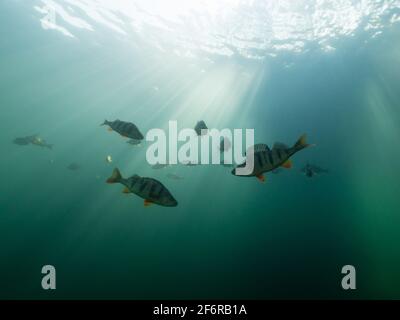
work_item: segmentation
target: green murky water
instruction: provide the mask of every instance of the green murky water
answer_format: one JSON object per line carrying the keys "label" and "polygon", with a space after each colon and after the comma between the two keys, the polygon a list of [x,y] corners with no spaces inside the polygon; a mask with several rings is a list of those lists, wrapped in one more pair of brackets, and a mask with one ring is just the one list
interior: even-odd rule
{"label": "green murky water", "polygon": [[[43,6],[43,1],[26,2],[5,0],[0,3],[0,104],[1,108],[0,163],[0,298],[49,299],[250,298],[400,298],[400,231],[400,145],[400,28],[395,23],[382,26],[382,34],[374,38],[361,29],[355,30],[352,36],[339,38],[333,51],[319,50],[312,40],[304,52],[285,51],[260,59],[198,51],[196,57],[176,55],[173,48],[158,50],[134,34],[125,38],[104,27],[95,25],[101,32],[82,30],[73,26],[67,28],[75,37],[66,36],[56,30],[43,30],[39,21],[42,15],[33,6]],[[168,120],[177,120],[179,128],[191,128],[200,118],[213,128],[255,128],[255,141],[271,145],[278,140],[292,145],[304,131],[315,146],[293,156],[294,168],[275,174],[267,174],[267,183],[261,184],[255,178],[236,178],[223,166],[173,166],[160,170],[153,170],[146,161],[146,142],[140,147],[129,146],[123,138],[99,126],[104,120],[117,118],[132,121],[145,132],[153,128],[168,128]],[[119,167],[125,176],[135,174],[156,178],[165,184],[179,202],[177,208],[145,207],[138,196],[121,194],[122,187],[104,183],[114,167]],[[357,290],[349,292],[341,288],[341,267],[348,263],[357,269]],[[45,292],[41,287],[41,268],[49,263],[57,269],[57,290]],[[53,150],[13,144],[13,138],[38,134],[54,146]],[[329,169],[329,173],[310,179],[299,172],[307,161]],[[79,163],[79,171],[67,170],[70,163]],[[178,174],[183,180],[168,179],[168,173]],[[74,13],[84,19],[85,13],[76,9]],[[107,155],[113,156],[112,165],[105,161]]]}

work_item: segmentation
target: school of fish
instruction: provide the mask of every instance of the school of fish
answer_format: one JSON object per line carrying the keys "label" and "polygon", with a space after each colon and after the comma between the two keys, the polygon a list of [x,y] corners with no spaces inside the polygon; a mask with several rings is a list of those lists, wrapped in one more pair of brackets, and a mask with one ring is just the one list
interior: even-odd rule
{"label": "school of fish", "polygon": [[[276,174],[284,168],[288,169],[292,168],[292,164],[291,157],[301,150],[314,145],[306,143],[306,135],[302,135],[291,147],[277,141],[271,149],[265,144],[256,144],[246,150],[245,155],[245,161],[240,165],[227,164],[222,159],[220,164],[226,167],[234,167],[231,172],[234,176],[243,177],[255,177],[263,183],[266,179],[265,174],[269,172]],[[166,207],[176,207],[178,202],[166,186],[158,180],[148,177],[142,177],[137,174],[132,175],[128,178],[123,178],[118,168],[115,168],[106,182],[110,184],[120,183],[124,186],[123,193],[128,194],[134,194],[144,200],[144,206],[149,206],[155,204]],[[109,131],[118,133],[121,136],[129,139],[127,143],[134,146],[140,146],[144,138],[143,135],[135,123],[118,120],[111,121],[106,120],[101,124],[108,127]],[[29,136],[14,138],[13,143],[22,146],[32,145],[52,149],[53,145],[49,144],[42,138],[36,134]],[[328,170],[308,163],[300,170],[304,175],[310,178],[317,175],[328,172]],[[199,137],[206,135],[208,131],[208,127],[203,120],[197,122],[194,130]],[[226,137],[222,137],[219,147],[221,154],[223,154],[232,148],[232,142]],[[239,168],[244,168],[250,161],[253,162],[253,170],[247,174],[239,173]],[[167,173],[166,177],[173,180],[183,180],[183,177],[175,173]],[[82,167],[76,163],[70,163],[66,168],[72,171],[77,171]],[[158,163],[152,166],[153,169],[161,169],[165,168],[169,165]],[[106,163],[112,163],[112,158],[110,154],[106,158]],[[199,163],[188,162],[183,165],[190,166],[195,166]]]}

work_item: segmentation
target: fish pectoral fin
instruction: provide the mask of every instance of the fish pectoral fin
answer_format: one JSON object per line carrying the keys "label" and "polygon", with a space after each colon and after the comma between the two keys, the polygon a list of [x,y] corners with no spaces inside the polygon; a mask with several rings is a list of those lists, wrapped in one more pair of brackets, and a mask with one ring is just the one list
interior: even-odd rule
{"label": "fish pectoral fin", "polygon": [[128,187],[125,187],[122,192],[122,193],[127,194],[131,193],[131,192]]}
{"label": "fish pectoral fin", "polygon": [[145,199],[144,202],[144,206],[147,207],[153,204],[153,202],[149,200]]}
{"label": "fish pectoral fin", "polygon": [[262,174],[258,175],[256,177],[259,181],[264,183],[266,179],[264,175]]}
{"label": "fish pectoral fin", "polygon": [[110,132],[111,132],[114,130],[110,127],[106,129]]}
{"label": "fish pectoral fin", "polygon": [[293,168],[292,167],[293,165],[291,160],[286,160],[288,161],[284,162],[281,166],[287,169]]}

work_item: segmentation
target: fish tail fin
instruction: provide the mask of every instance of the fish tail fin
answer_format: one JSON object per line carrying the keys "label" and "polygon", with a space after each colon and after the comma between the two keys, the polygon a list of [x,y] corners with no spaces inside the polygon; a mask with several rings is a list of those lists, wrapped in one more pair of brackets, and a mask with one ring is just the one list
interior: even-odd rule
{"label": "fish tail fin", "polygon": [[109,121],[105,120],[104,121],[100,126],[108,125]]}
{"label": "fish tail fin", "polygon": [[122,177],[120,172],[118,168],[115,168],[113,171],[112,176],[108,178],[106,182],[110,184],[117,183],[121,181]]}
{"label": "fish tail fin", "polygon": [[308,147],[315,146],[314,144],[308,144],[306,140],[306,134],[303,134],[297,141],[294,146],[294,149],[297,151],[301,150]]}
{"label": "fish tail fin", "polygon": [[55,146],[53,144],[50,144],[46,146],[51,150],[53,150],[53,146]]}

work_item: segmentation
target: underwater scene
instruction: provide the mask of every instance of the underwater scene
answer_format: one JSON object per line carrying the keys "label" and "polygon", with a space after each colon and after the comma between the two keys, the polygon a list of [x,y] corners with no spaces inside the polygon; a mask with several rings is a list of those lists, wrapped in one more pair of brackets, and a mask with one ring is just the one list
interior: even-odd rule
{"label": "underwater scene", "polygon": [[[0,104],[1,108],[0,163],[0,299],[400,299],[400,0],[192,0],[28,0],[0,0]],[[45,277],[54,272],[54,279]]]}

